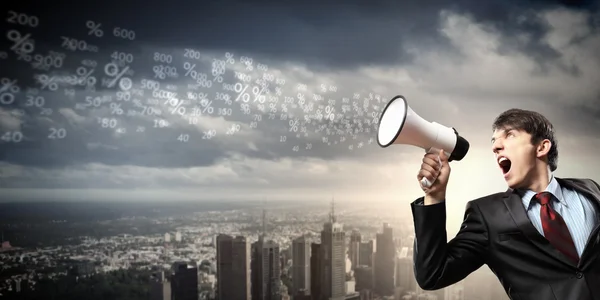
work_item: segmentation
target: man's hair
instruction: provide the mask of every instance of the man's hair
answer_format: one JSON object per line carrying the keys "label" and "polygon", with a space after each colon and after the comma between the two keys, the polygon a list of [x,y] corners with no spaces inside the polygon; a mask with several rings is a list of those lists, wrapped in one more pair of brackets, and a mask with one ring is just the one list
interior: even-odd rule
{"label": "man's hair", "polygon": [[495,120],[492,127],[492,130],[503,129],[505,130],[512,129],[522,130],[531,135],[531,143],[536,145],[546,138],[551,142],[551,147],[547,155],[548,161],[551,171],[555,171],[557,168],[558,156],[558,144],[552,123],[545,117],[541,114],[533,111],[513,108],[506,111],[499,115]]}

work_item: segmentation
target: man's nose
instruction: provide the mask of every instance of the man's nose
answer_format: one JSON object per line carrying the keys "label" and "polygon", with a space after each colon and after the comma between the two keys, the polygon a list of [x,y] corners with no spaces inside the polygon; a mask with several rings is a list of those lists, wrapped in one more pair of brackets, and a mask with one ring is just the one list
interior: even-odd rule
{"label": "man's nose", "polygon": [[493,152],[497,154],[500,153],[498,152],[504,149],[503,144],[501,140],[499,139],[497,140],[495,140],[492,145]]}

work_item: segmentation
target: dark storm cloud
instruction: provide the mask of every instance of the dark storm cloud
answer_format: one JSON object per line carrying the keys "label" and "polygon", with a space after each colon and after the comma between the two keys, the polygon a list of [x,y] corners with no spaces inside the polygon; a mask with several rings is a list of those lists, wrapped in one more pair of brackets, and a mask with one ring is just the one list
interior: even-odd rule
{"label": "dark storm cloud", "polygon": [[[548,26],[531,14],[544,7],[563,5],[558,2],[528,1],[490,1],[483,4],[477,1],[424,1],[403,3],[399,1],[294,1],[169,1],[168,5],[158,1],[99,1],[78,7],[71,4],[60,6],[33,6],[19,11],[38,15],[44,23],[35,34],[36,46],[45,51],[59,47],[62,35],[83,39],[100,47],[101,53],[76,53],[64,50],[69,58],[63,69],[72,74],[85,58],[96,60],[101,65],[111,61],[110,55],[114,50],[136,54],[136,61],[130,66],[135,71],[134,80],[137,85],[142,78],[154,79],[152,55],[155,51],[181,57],[183,48],[190,47],[202,52],[215,51],[221,60],[225,51],[254,57],[258,61],[308,63],[311,70],[337,70],[375,65],[384,66],[410,64],[412,57],[403,50],[410,43],[454,51],[439,34],[439,13],[443,8],[469,14],[477,21],[494,26],[503,33],[502,51],[524,51],[542,66],[559,57],[557,53],[539,41]],[[262,133],[260,135],[222,138],[223,129],[217,138],[210,140],[203,139],[204,132],[211,129],[213,125],[193,127],[163,106],[164,118],[172,124],[165,128],[152,128],[153,118],[121,116],[117,127],[127,129],[127,134],[115,133],[114,129],[100,127],[97,118],[111,118],[109,103],[103,105],[104,115],[91,109],[73,110],[78,116],[60,113],[61,109],[73,109],[75,103],[82,103],[86,96],[99,97],[110,94],[114,99],[116,89],[103,87],[99,83],[95,92],[86,91],[84,86],[76,88],[77,97],[70,98],[65,95],[41,92],[53,113],[51,118],[44,117],[36,107],[28,108],[21,128],[27,139],[20,143],[4,143],[0,149],[0,160],[22,165],[49,168],[58,168],[96,162],[108,165],[130,165],[162,168],[208,166],[236,152],[252,158],[270,159],[316,157],[328,159],[343,156],[362,155],[357,151],[347,151],[347,145],[322,145],[323,133],[311,134],[323,123],[331,130],[357,129],[352,122],[344,124],[339,118],[333,122],[317,122],[307,125],[310,136],[290,131],[289,119],[279,120],[281,110],[272,120],[267,112],[254,111],[248,115],[241,114],[239,104],[231,105],[235,110],[232,116],[223,117],[229,124],[250,125],[255,114],[263,118],[256,129],[241,131]],[[35,72],[23,67],[23,61],[14,61],[6,68],[22,87],[41,87],[32,77]],[[136,30],[136,41],[118,40],[109,36],[114,26]],[[86,35],[86,20],[102,22],[106,38],[100,39]],[[182,60],[178,60],[179,77],[161,80],[161,85],[174,84],[184,91],[189,81],[183,77]],[[348,97],[347,91],[369,89],[350,83],[344,86],[340,83],[340,92],[330,98]],[[52,128],[66,128],[69,138],[49,141]],[[123,111],[142,109],[131,102],[120,101]],[[515,37],[524,31],[532,36],[530,42],[524,43]],[[596,9],[589,3],[581,2],[577,9]],[[182,134],[189,135],[190,141],[183,143],[176,140]],[[224,76],[224,82],[236,83],[230,72]],[[145,133],[133,134],[141,126],[145,126]],[[150,98],[153,91],[147,90],[142,99]],[[213,98],[217,85],[207,90]],[[54,182],[45,182],[44,187],[56,186]],[[359,140],[375,135],[363,133]],[[290,138],[284,143],[280,142],[281,135]],[[93,183],[72,183],[82,187]],[[518,19],[518,14],[525,14],[528,18]],[[291,150],[293,145],[298,146],[298,151]],[[309,143],[314,148],[306,152]],[[294,139],[295,134],[300,134],[302,138]],[[296,109],[296,117],[303,115]],[[22,188],[34,183],[23,183]]]}
{"label": "dark storm cloud", "polygon": [[[411,58],[404,50],[407,43],[427,43],[438,47],[446,45],[438,33],[440,11],[446,9],[469,14],[478,22],[494,26],[506,35],[506,47],[525,50],[541,64],[548,63],[559,55],[539,41],[547,29],[545,24],[531,15],[541,9],[556,6],[568,6],[575,9],[588,10],[597,10],[597,1],[514,1],[498,0],[481,2],[474,0],[444,1],[440,0],[416,1],[394,1],[388,0],[366,1],[357,0],[335,1],[312,0],[308,1],[159,1],[117,1],[116,0],[45,5],[21,3],[19,8],[44,17],[43,38],[57,34],[81,36],[87,32],[85,24],[88,19],[103,23],[107,35],[111,34],[110,27],[117,26],[135,30],[137,42],[146,42],[156,46],[176,48],[191,47],[224,51],[228,50],[280,60],[290,60],[322,67],[349,68],[365,65],[386,65],[410,62]],[[528,43],[519,42],[515,37],[522,32],[530,34],[532,38]],[[105,39],[102,43],[109,43],[113,46],[123,45],[112,39]]]}
{"label": "dark storm cloud", "polygon": [[[147,47],[140,47],[126,53],[133,54],[133,63],[128,63],[113,57],[114,50],[100,48],[100,53],[68,52],[61,67],[48,70],[33,70],[22,60],[12,60],[14,73],[8,74],[10,78],[17,79],[24,92],[10,105],[4,105],[4,109],[21,109],[25,111],[20,132],[24,135],[23,142],[4,142],[0,154],[1,160],[22,165],[52,168],[98,162],[109,165],[134,165],[150,167],[188,167],[212,165],[219,159],[231,155],[230,151],[244,154],[249,157],[274,160],[286,157],[314,157],[329,158],[358,155],[344,150],[350,143],[359,144],[365,137],[372,138],[374,126],[358,140],[351,137],[338,143],[332,135],[328,144],[324,145],[323,134],[343,130],[347,134],[357,131],[357,124],[351,122],[351,115],[341,116],[340,97],[352,95],[341,92],[328,95],[321,93],[328,99],[337,99],[336,112],[339,118],[335,121],[312,121],[307,124],[300,107],[293,108],[292,103],[287,113],[282,110],[284,97],[292,96],[297,102],[293,79],[282,75],[282,79],[288,80],[289,88],[280,97],[276,113],[269,113],[270,102],[265,103],[266,110],[253,109],[249,114],[244,114],[240,108],[241,101],[227,105],[215,99],[216,92],[223,92],[222,85],[215,81],[211,87],[205,87],[198,90],[212,100],[215,111],[231,108],[232,114],[221,116],[225,121],[245,127],[242,131],[259,132],[265,137],[259,140],[250,137],[251,145],[235,136],[225,136],[226,129],[220,128],[216,138],[208,139],[205,132],[215,128],[208,124],[196,129],[191,123],[189,115],[194,113],[193,105],[186,105],[188,116],[184,117],[170,112],[169,98],[160,98],[157,94],[166,91],[177,93],[176,99],[189,99],[188,93],[196,90],[187,88],[195,82],[185,75],[184,61],[198,64],[196,71],[211,75],[212,59],[221,57],[208,57],[209,63],[182,59],[184,51]],[[73,85],[57,79],[58,92],[49,91],[38,80],[32,80],[32,73],[41,74],[50,78],[71,78],[79,67],[85,66],[82,61],[92,61],[98,65],[94,74],[97,82],[93,91],[84,85]],[[133,86],[144,94],[124,95],[117,87],[107,87],[105,83],[111,79],[104,74],[103,66],[113,62],[122,69],[126,66],[135,72],[131,77]],[[156,50],[173,56],[172,66],[179,68],[176,77],[163,79],[155,77],[154,66],[161,65],[152,60]],[[162,109],[162,115],[151,117],[138,115],[147,108]],[[228,70],[223,76],[223,83],[231,85],[237,81],[232,70]],[[154,90],[144,87],[143,80],[161,84],[160,90]],[[56,51],[57,45],[47,44],[39,47],[41,52]],[[31,104],[30,99],[44,99],[43,109]],[[67,133],[65,138],[53,137],[58,129]],[[339,85],[339,91],[350,91],[350,86]],[[113,114],[113,105],[119,105],[120,114]],[[268,96],[274,96],[276,88],[271,85]],[[159,125],[162,119],[170,124],[164,127]],[[298,122],[293,131],[290,121]],[[236,93],[230,93],[230,100],[236,98]],[[340,151],[326,150],[332,146]],[[156,104],[148,104],[152,97]],[[249,129],[253,122],[256,129]],[[137,115],[128,115],[133,110]],[[52,114],[43,113],[50,109]],[[197,101],[195,107],[202,107]],[[367,146],[367,140],[360,147]],[[320,108],[315,102],[315,110]]]}

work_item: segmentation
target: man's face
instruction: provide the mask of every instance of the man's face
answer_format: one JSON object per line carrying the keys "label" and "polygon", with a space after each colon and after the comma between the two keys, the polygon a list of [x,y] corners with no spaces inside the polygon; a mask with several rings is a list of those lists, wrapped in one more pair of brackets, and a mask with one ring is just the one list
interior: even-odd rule
{"label": "man's face", "polygon": [[495,155],[496,161],[509,187],[514,189],[522,187],[528,184],[530,175],[535,166],[536,160],[536,148],[531,142],[531,135],[524,131],[510,128],[498,129],[493,133],[492,140],[492,149]]}

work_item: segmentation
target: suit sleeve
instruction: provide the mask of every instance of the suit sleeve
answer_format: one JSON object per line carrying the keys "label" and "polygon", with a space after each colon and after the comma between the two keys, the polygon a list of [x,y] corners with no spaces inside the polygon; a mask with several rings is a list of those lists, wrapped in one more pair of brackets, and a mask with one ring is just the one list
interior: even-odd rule
{"label": "suit sleeve", "polygon": [[420,287],[425,290],[437,290],[451,285],[460,281],[484,264],[489,245],[487,227],[478,206],[472,201],[467,204],[463,222],[457,235],[451,241],[447,242],[446,221],[446,212],[445,201],[434,205],[422,205],[423,199],[422,197],[411,204],[415,230],[415,241],[413,253],[415,278]]}

